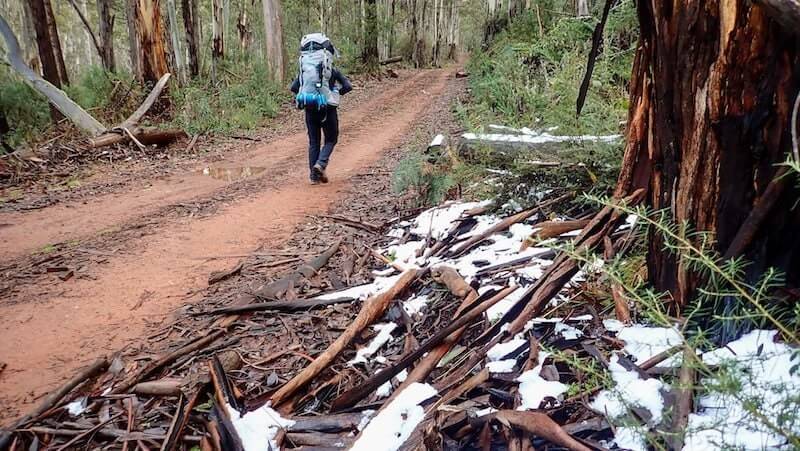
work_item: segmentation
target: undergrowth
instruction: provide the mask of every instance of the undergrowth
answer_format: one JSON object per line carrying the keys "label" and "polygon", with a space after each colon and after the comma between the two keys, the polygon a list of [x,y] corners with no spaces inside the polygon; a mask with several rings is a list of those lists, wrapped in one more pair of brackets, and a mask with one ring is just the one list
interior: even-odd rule
{"label": "undergrowth", "polygon": [[[596,18],[577,18],[553,13],[564,8],[563,2],[554,0],[543,5],[539,17],[533,10],[517,16],[506,31],[499,34],[488,48],[474,53],[468,66],[470,97],[453,105],[454,114],[466,130],[481,131],[494,124],[564,135],[605,135],[622,133],[628,109],[628,87],[638,29],[633,0],[624,0],[613,8],[605,29],[602,51],[598,58],[584,110],[579,118],[575,113],[578,90],[585,70]],[[445,177],[458,187],[457,193],[463,197],[476,199],[497,198],[500,204],[511,202],[526,206],[546,192],[561,190],[602,194],[610,191],[618,174],[623,146],[621,139],[614,144],[588,141],[547,145],[509,155],[482,149],[467,155],[454,148],[426,170],[439,171],[439,175],[408,174],[414,168],[421,168],[411,156],[408,164],[401,164],[395,179],[413,179],[435,183]],[[558,163],[555,167],[541,162]],[[442,191],[431,186],[433,193]]]}
{"label": "undergrowth", "polygon": [[288,98],[283,92],[285,88],[278,86],[271,81],[265,66],[258,64],[251,66],[222,64],[218,71],[218,80],[216,84],[206,77],[193,80],[186,86],[173,90],[171,96],[174,103],[174,124],[192,134],[204,133],[228,134],[239,130],[249,130],[261,125],[265,118],[273,117],[278,113],[280,99]]}
{"label": "undergrowth", "polygon": [[[665,402],[664,421],[658,424],[645,424],[633,413],[613,420],[618,432],[623,430],[653,449],[670,449],[671,444],[693,439],[695,443],[713,443],[715,447],[729,448],[742,440],[740,433],[753,440],[767,440],[795,448],[800,446],[800,398],[796,393],[800,383],[800,352],[794,351],[781,355],[761,348],[752,355],[738,355],[732,352],[733,358],[709,363],[703,353],[727,348],[727,344],[750,332],[777,330],[776,340],[796,349],[800,342],[800,307],[782,298],[779,288],[783,286],[783,275],[773,268],[756,278],[746,272],[748,262],[742,259],[723,259],[716,250],[712,235],[695,232],[686,224],[675,223],[669,212],[625,205],[600,196],[586,196],[593,205],[607,206],[637,218],[630,249],[605,263],[589,283],[605,285],[605,291],[610,293],[612,284],[621,288],[623,297],[630,305],[635,321],[678,330],[683,340],[682,346],[685,350],[679,364],[697,374],[694,384],[685,385],[675,375],[663,377],[668,387],[690,389],[694,395],[694,412],[706,416],[696,416],[685,430],[674,430],[670,424],[675,414]],[[662,238],[664,250],[673,254],[682,267],[696,275],[703,281],[689,305],[684,308],[680,321],[669,307],[669,295],[656,290],[646,282],[645,245],[654,233]],[[586,267],[595,266],[598,256],[566,246],[559,248]],[[595,388],[602,386],[604,370],[580,365],[575,368],[591,374]],[[602,311],[614,312],[614,300],[609,295],[596,298]],[[728,415],[715,415],[712,406],[727,409]],[[764,376],[777,372],[786,372],[775,381]],[[619,399],[632,412],[629,400]],[[572,366],[578,363],[562,359]]]}

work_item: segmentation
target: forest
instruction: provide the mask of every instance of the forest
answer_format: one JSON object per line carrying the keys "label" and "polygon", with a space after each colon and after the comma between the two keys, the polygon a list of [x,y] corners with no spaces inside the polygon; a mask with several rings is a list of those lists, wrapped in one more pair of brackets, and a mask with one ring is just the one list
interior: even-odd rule
{"label": "forest", "polygon": [[179,0],[0,0],[0,330],[0,450],[45,449],[204,450],[723,450],[800,449],[800,62],[800,0]]}

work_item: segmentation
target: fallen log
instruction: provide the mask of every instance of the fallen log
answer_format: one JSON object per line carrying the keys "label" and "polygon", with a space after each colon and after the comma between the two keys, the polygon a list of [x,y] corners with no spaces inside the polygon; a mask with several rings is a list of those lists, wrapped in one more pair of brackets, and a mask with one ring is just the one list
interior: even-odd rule
{"label": "fallen log", "polygon": [[337,251],[341,243],[340,239],[319,256],[307,263],[302,265],[289,275],[279,279],[264,286],[255,292],[253,296],[264,299],[273,299],[277,300],[290,290],[305,278],[309,278],[327,264],[329,260]]}
{"label": "fallen log", "polygon": [[403,274],[393,287],[382,293],[372,297],[364,303],[358,315],[342,334],[321,354],[308,366],[272,395],[271,401],[274,406],[278,406],[285,401],[299,389],[308,383],[331,363],[352,341],[364,328],[382,316],[393,300],[403,292],[417,277],[420,271],[415,269],[410,269]]}
{"label": "fallen log", "polygon": [[146,145],[165,145],[177,140],[188,136],[183,130],[175,129],[162,130],[154,128],[145,128],[121,129],[115,128],[116,132],[104,134],[88,141],[88,146],[93,149],[126,142],[131,141],[131,137],[135,138],[137,144]]}
{"label": "fallen log", "polygon": [[393,56],[395,57],[390,57],[379,62],[380,65],[386,65],[396,63],[403,61],[403,56]]}
{"label": "fallen log", "polygon": [[[539,135],[521,134],[481,133],[464,133],[457,141],[456,148],[459,156],[468,160],[484,155],[488,152],[492,155],[505,158],[526,157],[531,157],[545,152],[549,155],[568,144],[578,144],[588,142],[599,142],[612,143],[621,140],[621,135],[589,136],[559,136],[543,133]],[[548,161],[542,166],[548,166],[554,163],[561,163],[557,161]]]}
{"label": "fallen log", "polygon": [[74,389],[85,381],[104,371],[109,365],[107,358],[103,357],[96,360],[90,365],[80,371],[65,383],[57,390],[53,392],[44,399],[38,407],[12,424],[8,430],[4,431],[0,431],[0,450],[5,449],[8,445],[13,434],[13,431],[25,425],[43,414],[54,407],[68,394]]}
{"label": "fallen log", "polygon": [[525,250],[537,241],[544,240],[557,237],[565,233],[571,232],[582,229],[589,223],[589,219],[585,220],[565,221],[547,221],[535,225],[535,230],[531,236],[523,242],[521,250]]}
{"label": "fallen log", "polygon": [[358,386],[344,393],[332,403],[331,411],[339,411],[351,407],[389,380],[433,348],[437,346],[452,333],[469,324],[489,308],[511,294],[518,287],[514,286],[506,288],[484,302],[478,303],[446,327],[441,329],[427,340],[418,348],[405,356],[393,365],[374,375],[369,379]]}

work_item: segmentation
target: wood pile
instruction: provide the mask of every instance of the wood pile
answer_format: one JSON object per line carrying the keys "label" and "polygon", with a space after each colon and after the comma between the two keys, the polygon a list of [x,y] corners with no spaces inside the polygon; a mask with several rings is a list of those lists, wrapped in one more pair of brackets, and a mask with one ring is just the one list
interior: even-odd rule
{"label": "wood pile", "polygon": [[[167,345],[159,355],[115,355],[99,360],[46,399],[41,406],[15,423],[11,432],[3,436],[0,448],[21,449],[55,448],[252,450],[281,449],[606,449],[615,435],[606,415],[588,406],[602,386],[591,386],[591,375],[567,363],[571,358],[601,368],[623,366],[646,378],[658,377],[659,364],[681,349],[666,351],[644,363],[613,354],[626,344],[614,335],[631,318],[624,296],[615,296],[612,309],[603,313],[581,287],[592,270],[554,248],[567,243],[577,252],[622,253],[631,237],[623,215],[610,208],[553,221],[555,210],[569,203],[571,194],[552,194],[528,210],[506,213],[486,203],[450,204],[377,224],[337,215],[317,218],[349,230],[291,271],[264,283],[243,290],[220,306],[194,305],[166,334],[184,338]],[[241,264],[211,279],[222,284],[242,271]],[[656,425],[646,412],[633,408],[645,424]],[[638,193],[625,200],[633,204],[641,198]]]}

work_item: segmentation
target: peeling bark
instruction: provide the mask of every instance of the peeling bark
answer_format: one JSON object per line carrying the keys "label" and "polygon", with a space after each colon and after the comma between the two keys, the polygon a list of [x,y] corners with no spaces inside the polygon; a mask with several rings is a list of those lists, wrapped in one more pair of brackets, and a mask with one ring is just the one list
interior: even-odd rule
{"label": "peeling bark", "polygon": [[[686,221],[697,230],[713,232],[717,249],[724,253],[777,172],[776,164],[783,162],[790,147],[789,125],[792,101],[800,88],[800,39],[787,33],[762,7],[744,0],[714,0],[673,7],[672,1],[638,2],[641,36],[633,70],[627,146],[616,191],[619,196],[641,187],[648,190],[648,205],[655,209],[669,209],[678,223]],[[800,211],[791,208],[798,191],[786,190],[777,202],[773,213],[745,251],[747,259],[755,263],[747,271],[753,278],[772,265],[785,271],[792,286],[800,282],[800,241],[796,232],[800,226]],[[648,261],[649,275],[656,288],[670,292],[676,312],[690,300],[701,281],[664,249],[662,237],[656,236],[649,242]]]}

